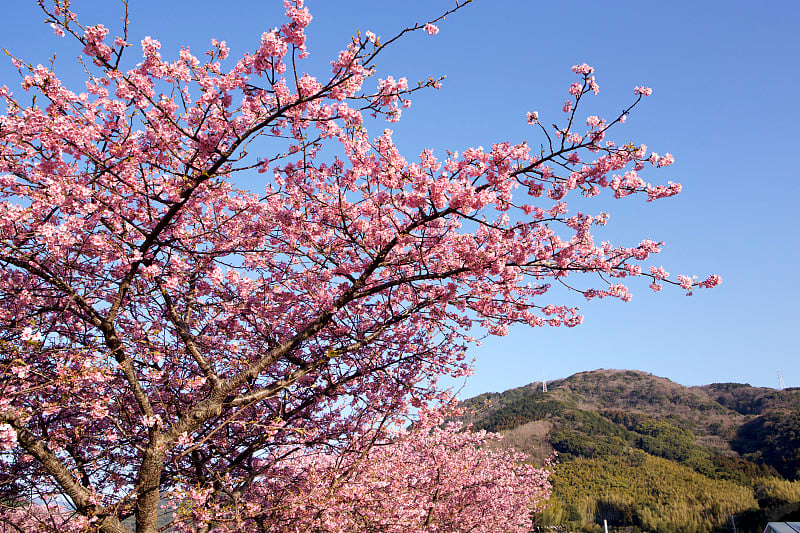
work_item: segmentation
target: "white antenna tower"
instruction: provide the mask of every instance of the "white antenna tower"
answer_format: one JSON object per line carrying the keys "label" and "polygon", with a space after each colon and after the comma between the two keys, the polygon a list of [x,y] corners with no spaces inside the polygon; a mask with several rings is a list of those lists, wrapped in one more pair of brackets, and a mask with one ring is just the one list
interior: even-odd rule
{"label": "white antenna tower", "polygon": [[544,393],[548,392],[546,381],[544,373],[543,372],[542,381],[542,392]]}
{"label": "white antenna tower", "polygon": [[779,369],[777,372],[779,386],[779,390],[783,390],[785,387],[785,385],[782,374],[781,373]]}

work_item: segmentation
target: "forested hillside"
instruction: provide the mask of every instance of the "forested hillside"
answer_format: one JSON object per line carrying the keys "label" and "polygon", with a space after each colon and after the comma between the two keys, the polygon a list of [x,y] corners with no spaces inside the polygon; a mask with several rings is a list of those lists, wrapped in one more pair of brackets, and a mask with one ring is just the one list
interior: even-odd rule
{"label": "forested hillside", "polygon": [[550,507],[539,519],[539,526],[562,526],[599,531],[604,518],[619,531],[690,532],[731,531],[734,521],[738,531],[762,531],[766,520],[800,519],[800,389],[778,390],[728,383],[689,388],[640,371],[596,370],[547,383],[549,392],[542,392],[541,382],[499,393],[487,393],[465,401],[473,428],[504,433],[503,445],[527,451],[538,462],[556,452],[560,461],[552,477],[555,489]]}

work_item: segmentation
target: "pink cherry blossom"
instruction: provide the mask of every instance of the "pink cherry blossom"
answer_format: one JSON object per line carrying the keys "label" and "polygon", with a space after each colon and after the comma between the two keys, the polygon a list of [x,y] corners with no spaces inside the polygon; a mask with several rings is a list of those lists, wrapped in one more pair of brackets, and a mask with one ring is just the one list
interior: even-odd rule
{"label": "pink cherry blossom", "polygon": [[663,267],[659,267],[651,266],[649,270],[651,274],[655,280],[663,280],[669,278],[669,273],[665,271]]}
{"label": "pink cherry blossom", "polygon": [[594,72],[594,68],[585,63],[584,63],[580,65],[575,65],[572,67],[572,71],[577,74],[590,74]]}
{"label": "pink cherry blossom", "polygon": [[705,280],[696,284],[699,287],[711,288],[717,286],[722,282],[722,278],[718,275],[712,274]]}
{"label": "pink cherry blossom", "polygon": [[93,56],[97,58],[97,61],[109,61],[111,57],[111,48],[102,42],[108,34],[109,30],[101,24],[94,26],[88,26],[85,31],[83,37],[85,44],[83,51],[87,56]]}
{"label": "pink cherry blossom", "polygon": [[188,437],[186,433],[182,433],[178,438],[176,441],[176,445],[180,447],[183,447],[191,445],[192,441],[190,437]]}
{"label": "pink cherry blossom", "polygon": [[567,137],[567,141],[572,144],[579,144],[582,142],[583,138],[581,134],[577,133],[574,133],[568,136]]}
{"label": "pink cherry blossom", "polygon": [[42,335],[38,332],[34,332],[31,327],[25,327],[22,332],[20,337],[22,341],[27,342],[37,342],[42,339]]}
{"label": "pink cherry blossom", "polygon": [[429,23],[428,23],[423,26],[423,29],[430,35],[435,35],[439,33],[439,29],[436,25]]}
{"label": "pink cherry blossom", "polygon": [[16,446],[17,442],[17,433],[15,429],[10,425],[6,423],[0,423],[0,450],[10,450]]}
{"label": "pink cherry blossom", "polygon": [[657,162],[657,166],[660,167],[668,166],[674,163],[674,158],[671,153],[666,153],[665,155],[659,158]]}
{"label": "pink cherry blossom", "polygon": [[595,77],[593,76],[589,78],[588,77],[587,83],[590,89],[595,95],[599,94],[599,89],[600,91],[599,85],[596,81]]}

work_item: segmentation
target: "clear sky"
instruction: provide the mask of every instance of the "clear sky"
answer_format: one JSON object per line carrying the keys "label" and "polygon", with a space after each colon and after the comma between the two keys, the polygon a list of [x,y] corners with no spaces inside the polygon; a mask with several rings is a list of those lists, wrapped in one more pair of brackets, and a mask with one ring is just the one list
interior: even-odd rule
{"label": "clear sky", "polygon": [[[561,118],[560,106],[574,77],[569,67],[583,61],[595,67],[601,90],[583,109],[583,115],[610,115],[631,103],[635,85],[649,85],[655,91],[610,138],[647,144],[650,150],[675,155],[675,165],[645,175],[653,182],[679,181],[685,187],[679,196],[649,204],[638,198],[595,202],[595,209],[612,213],[604,238],[630,246],[645,237],[667,242],[664,252],[653,260],[673,274],[722,275],[722,286],[687,297],[679,290],[650,291],[644,283],[632,283],[633,301],[576,301],[584,313],[584,324],[575,329],[513,329],[508,337],[488,339],[470,354],[476,358],[476,374],[465,383],[462,396],[504,389],[596,368],[639,369],[688,385],[733,381],[777,388],[779,369],[787,386],[800,386],[798,247],[798,147],[800,66],[797,30],[800,25],[800,3],[794,1],[682,0],[663,2],[574,0],[569,2],[520,0],[477,0],[442,23],[435,37],[419,32],[396,46],[379,61],[379,76],[405,76],[412,82],[430,75],[448,74],[442,90],[419,94],[394,129],[396,142],[410,159],[427,146],[439,153],[506,140],[537,145],[541,140],[525,122],[525,112],[538,109],[545,124]],[[262,32],[282,24],[282,2],[275,0],[130,0],[131,43],[149,35],[162,41],[164,57],[174,57],[183,43],[199,54],[213,37],[229,42],[233,56],[253,48]],[[308,32],[311,56],[304,67],[312,74],[323,76],[336,51],[345,46],[356,30],[370,30],[387,38],[413,22],[430,20],[454,5],[453,0],[306,0],[314,17]],[[17,0],[4,4],[0,27],[0,45],[32,63],[43,63],[57,51],[56,69],[70,86],[82,81],[74,60],[78,51],[43,25],[35,0]],[[72,0],[84,24],[103,23],[118,35],[122,4],[114,0]],[[0,85],[19,87],[10,61],[0,61]]]}

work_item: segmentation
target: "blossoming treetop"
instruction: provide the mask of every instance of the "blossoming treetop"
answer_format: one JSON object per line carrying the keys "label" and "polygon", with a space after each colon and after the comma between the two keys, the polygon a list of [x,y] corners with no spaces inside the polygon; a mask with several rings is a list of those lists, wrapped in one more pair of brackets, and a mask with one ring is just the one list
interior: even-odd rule
{"label": "blossoming treetop", "polygon": [[[320,80],[302,72],[309,13],[301,0],[285,1],[287,22],[262,36],[258,48],[232,63],[225,42],[214,41],[204,61],[184,47],[173,60],[163,58],[156,39],[143,38],[141,62],[125,70],[127,23],[113,41],[104,25],[82,26],[66,0],[39,1],[56,33],[77,39],[88,61],[85,91],[74,92],[63,85],[50,68],[14,60],[22,76],[22,96],[0,88],[8,110],[0,119],[0,354],[0,441],[7,499],[17,492],[44,502],[56,494],[75,509],[77,526],[116,532],[127,531],[121,520],[135,514],[137,532],[156,532],[159,500],[198,501],[219,514],[206,518],[206,528],[267,531],[263,486],[278,482],[288,463],[312,476],[308,449],[340,458],[391,438],[390,426],[403,414],[447,397],[436,388],[437,377],[469,373],[463,354],[475,327],[502,336],[511,324],[574,326],[581,321],[575,309],[548,301],[549,284],[577,274],[595,275],[584,296],[630,298],[623,277],[650,277],[654,289],[671,282],[690,290],[716,285],[720,278],[668,280],[664,269],[639,267],[660,245],[647,239],[632,247],[593,242],[592,227],[606,223],[607,214],[567,213],[566,195],[644,195],[649,201],[677,194],[679,184],[651,185],[637,174],[647,166],[667,166],[673,156],[648,155],[644,146],[612,142],[606,137],[651,90],[637,86],[633,103],[616,118],[578,115],[583,99],[599,89],[590,65],[577,65],[560,127],[544,128],[535,112],[527,118],[542,137],[542,148],[504,142],[440,156],[426,149],[415,160],[403,157],[388,129],[372,137],[365,127],[376,118],[396,122],[413,92],[440,84],[432,78],[415,85],[389,76],[371,84],[378,55],[408,31],[438,32],[437,23],[464,3],[435,19],[409,27],[387,41],[370,32],[357,36],[332,59],[330,76]],[[239,173],[262,173],[263,191],[238,190],[232,181]],[[282,512],[298,521],[303,506],[286,504]],[[311,476],[283,488],[315,485]],[[434,527],[424,512],[417,530]]]}

